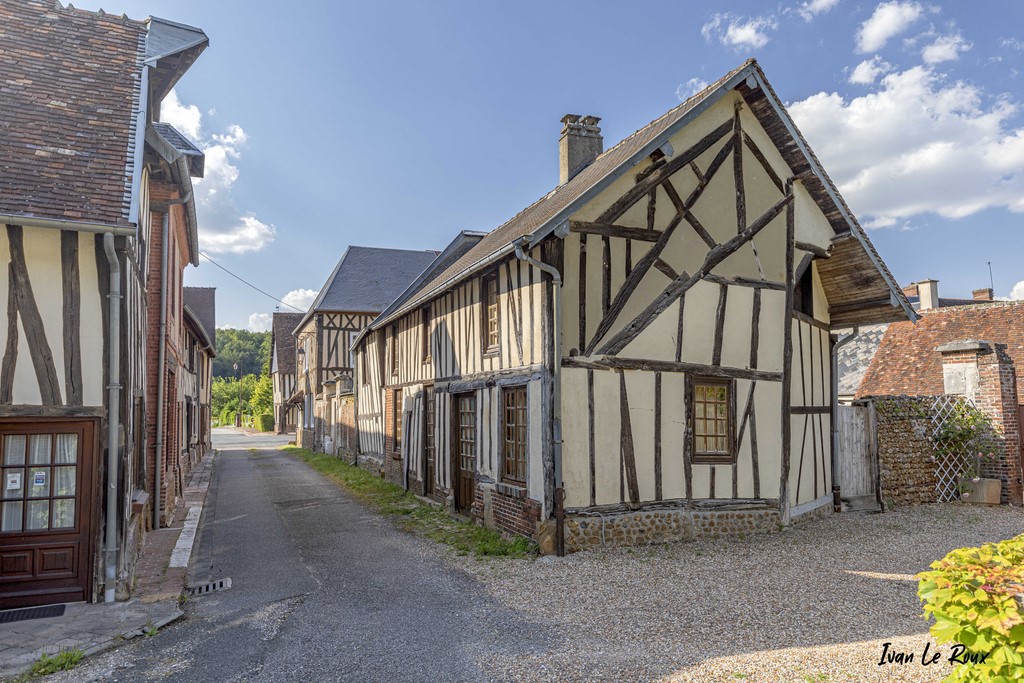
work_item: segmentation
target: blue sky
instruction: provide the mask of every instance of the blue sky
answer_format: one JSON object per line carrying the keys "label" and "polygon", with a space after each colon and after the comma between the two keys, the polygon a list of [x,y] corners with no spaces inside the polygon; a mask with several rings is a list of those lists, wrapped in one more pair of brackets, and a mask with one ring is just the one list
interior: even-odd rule
{"label": "blue sky", "polygon": [[[992,261],[997,296],[1024,296],[1024,4],[1017,0],[946,2],[816,0],[784,2],[515,2],[211,2],[207,0],[81,0],[74,5],[137,17],[154,15],[202,27],[212,44],[178,85],[162,116],[199,141],[207,151],[207,178],[199,185],[201,246],[220,263],[278,297],[305,307],[348,244],[440,250],[459,229],[492,230],[557,184],[557,141],[564,113],[600,115],[606,148],[668,110],[693,91],[754,55],[900,283],[937,278],[944,296],[969,296],[971,289],[988,286],[987,261]],[[205,262],[186,273],[186,284],[218,287],[218,326],[264,329],[276,304]]]}

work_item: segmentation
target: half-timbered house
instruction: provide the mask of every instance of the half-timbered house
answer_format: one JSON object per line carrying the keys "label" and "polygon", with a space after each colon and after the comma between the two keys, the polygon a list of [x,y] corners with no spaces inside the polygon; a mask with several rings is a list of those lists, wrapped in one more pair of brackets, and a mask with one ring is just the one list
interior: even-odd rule
{"label": "half-timbered house", "polygon": [[182,424],[183,464],[180,476],[184,484],[193,467],[212,449],[211,427],[213,360],[216,356],[215,301],[215,287],[183,287],[183,305],[184,339],[182,344],[183,368],[184,419]]}
{"label": "half-timbered house", "polygon": [[342,375],[351,376],[352,368],[351,345],[357,334],[392,301],[435,259],[437,252],[350,246],[344,253],[306,314],[295,328],[297,385],[293,399],[298,402],[300,426],[297,430],[297,444],[317,450],[323,449],[325,404],[324,383]]}
{"label": "half-timbered house", "polygon": [[275,431],[280,434],[296,431],[298,407],[288,400],[296,393],[296,339],[294,331],[304,317],[304,313],[274,312],[272,316],[271,337],[271,356],[270,374],[273,386]]}
{"label": "half-timbered house", "polygon": [[386,476],[489,525],[536,538],[546,551],[611,542],[650,542],[729,532],[769,530],[833,510],[831,413],[833,403],[832,328],[914,318],[911,307],[757,65],[753,59],[605,152],[597,117],[565,116],[560,145],[560,184],[380,315],[356,342],[359,442],[364,452],[387,460]]}
{"label": "half-timbered house", "polygon": [[151,512],[153,465],[145,446],[150,433],[147,399],[154,389],[147,363],[155,349],[147,318],[164,293],[180,302],[180,283],[154,290],[150,274],[154,240],[169,212],[194,240],[195,223],[190,176],[201,174],[202,152],[181,149],[174,128],[158,125],[160,101],[209,43],[203,31],[154,18],[141,21],[66,7],[52,0],[0,3],[4,59],[0,61],[4,118],[0,135],[0,256],[7,267],[0,283],[0,305],[8,314],[0,329],[0,459],[5,487],[0,512],[0,607],[120,597],[129,591],[133,568]]}

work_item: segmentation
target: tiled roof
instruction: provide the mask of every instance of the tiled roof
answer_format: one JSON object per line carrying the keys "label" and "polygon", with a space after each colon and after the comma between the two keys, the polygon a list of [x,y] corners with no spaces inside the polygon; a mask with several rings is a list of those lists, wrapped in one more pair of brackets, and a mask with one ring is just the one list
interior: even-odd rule
{"label": "tiled roof", "polygon": [[[859,326],[857,336],[853,339],[839,348],[837,352],[838,372],[838,392],[840,396],[850,396],[855,395],[872,360],[877,351],[888,328],[889,324]],[[842,337],[853,330],[837,330]]]}
{"label": "tiled roof", "polygon": [[317,311],[337,311],[375,313],[382,311],[410,285],[436,258],[439,252],[427,250],[420,251],[350,246],[341,258],[307,313],[306,317]]}
{"label": "tiled roof", "polygon": [[293,332],[300,323],[304,314],[300,313],[280,312],[274,312],[272,318],[272,339],[273,349],[277,359],[277,372],[284,374],[291,374],[296,372],[296,339]]}
{"label": "tiled roof", "polygon": [[944,393],[944,387],[941,355],[935,349],[942,344],[970,339],[1005,344],[1006,350],[1017,366],[1018,393],[1024,397],[1024,302],[998,302],[973,305],[932,309],[922,312],[917,325],[902,322],[890,325],[858,391],[858,396],[903,395],[939,395]]}
{"label": "tiled roof", "polygon": [[0,190],[0,213],[32,217],[122,226],[135,220],[130,214],[132,183],[135,170],[136,117],[140,104],[140,88],[147,24],[118,16],[61,7],[57,0],[6,0],[0,4]]}
{"label": "tiled roof", "polygon": [[190,176],[204,177],[205,157],[204,152],[185,136],[168,123],[160,122],[153,122],[150,127],[177,152],[186,156],[189,160]]}
{"label": "tiled roof", "polygon": [[183,287],[183,303],[190,307],[209,338],[212,345],[216,348],[216,301],[215,297],[216,287]]}

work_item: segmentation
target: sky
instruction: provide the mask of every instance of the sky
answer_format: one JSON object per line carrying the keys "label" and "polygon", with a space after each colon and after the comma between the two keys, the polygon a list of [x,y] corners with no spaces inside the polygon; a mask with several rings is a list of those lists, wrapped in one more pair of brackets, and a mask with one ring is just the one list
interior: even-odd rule
{"label": "sky", "polygon": [[[751,57],[755,58],[900,284],[937,278],[942,296],[969,297],[973,289],[988,287],[990,263],[997,297],[1024,297],[1024,2],[785,0],[777,4],[732,0],[697,2],[400,2],[177,0],[75,0],[77,7],[169,19],[205,29],[211,44],[164,102],[161,116],[206,149],[206,177],[197,184],[200,249],[234,274],[304,311],[348,245],[441,250],[459,230],[492,230],[557,185],[559,120],[566,113],[600,116],[606,149]],[[185,285],[217,286],[217,325],[265,331],[277,304],[204,260],[186,270]]]}

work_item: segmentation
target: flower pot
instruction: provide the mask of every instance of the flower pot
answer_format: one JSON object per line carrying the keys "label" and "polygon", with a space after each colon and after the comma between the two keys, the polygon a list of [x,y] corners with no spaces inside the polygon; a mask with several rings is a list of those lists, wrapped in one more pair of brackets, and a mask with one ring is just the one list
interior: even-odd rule
{"label": "flower pot", "polygon": [[963,491],[961,499],[966,502],[984,505],[1000,505],[1001,484],[1000,480],[985,478],[963,478],[961,481],[961,490]]}

